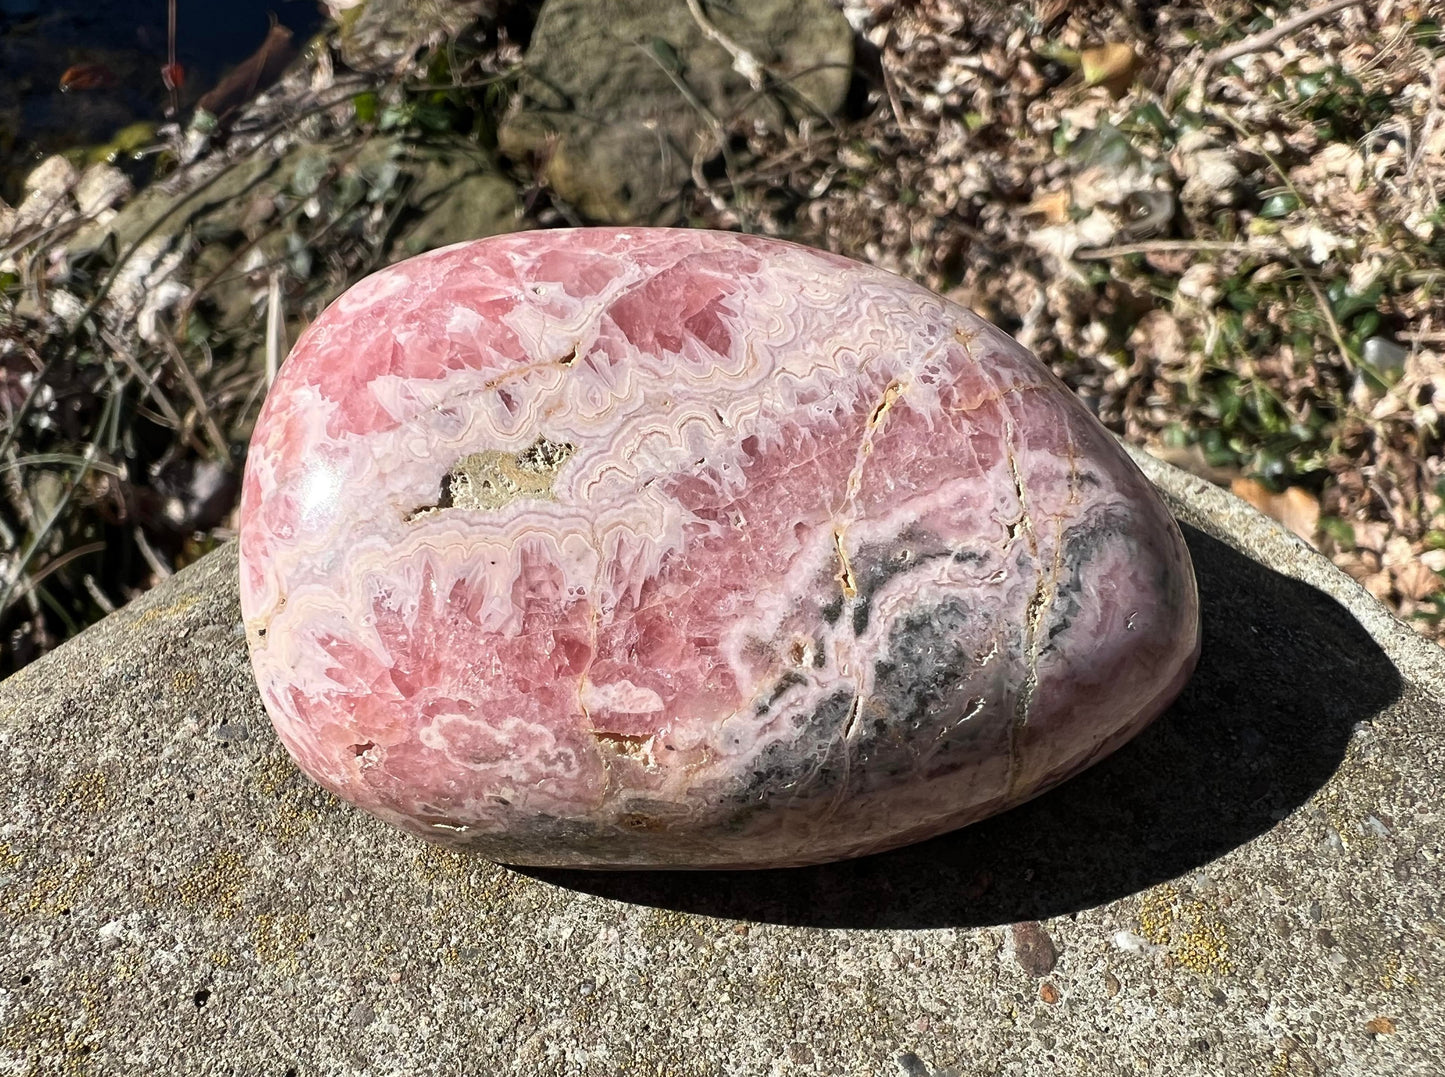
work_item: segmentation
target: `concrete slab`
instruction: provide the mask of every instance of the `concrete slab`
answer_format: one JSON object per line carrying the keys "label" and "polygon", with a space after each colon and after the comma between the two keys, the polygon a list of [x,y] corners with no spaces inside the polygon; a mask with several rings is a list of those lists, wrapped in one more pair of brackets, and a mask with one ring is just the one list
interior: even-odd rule
{"label": "concrete slab", "polygon": [[1445,654],[1417,638],[1322,558],[1232,497],[1147,458],[1141,461],[1186,525],[1203,593],[1205,643],[1199,674],[1169,713],[1121,753],[1054,792],[1003,817],[907,850],[852,863],[788,872],[705,874],[517,872],[424,845],[344,806],[300,777],[273,736],[250,678],[236,596],[234,546],[219,551],[0,686],[0,1073],[334,1074],[969,1075],[979,1074],[1426,1075],[1445,1073],[1445,920],[1441,917]]}

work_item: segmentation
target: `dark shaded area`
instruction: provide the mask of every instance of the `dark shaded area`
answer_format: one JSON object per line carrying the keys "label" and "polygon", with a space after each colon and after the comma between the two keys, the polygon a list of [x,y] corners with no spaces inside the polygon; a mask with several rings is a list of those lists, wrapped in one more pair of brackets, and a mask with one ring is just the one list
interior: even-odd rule
{"label": "dark shaded area", "polygon": [[270,88],[281,76],[295,58],[297,50],[292,31],[278,23],[271,26],[266,38],[256,52],[236,66],[220,82],[197,101],[197,108],[205,111],[223,121],[258,94]]}
{"label": "dark shaded area", "polygon": [[[22,176],[47,154],[108,142],[120,129],[139,121],[162,122],[170,98],[160,72],[168,57],[168,0],[12,0],[0,3],[0,161],[0,194],[15,202]],[[198,96],[216,85],[229,69],[247,59],[265,42],[273,18],[292,31],[299,43],[322,26],[324,12],[318,0],[238,0],[209,4],[177,0],[176,55],[185,75],[180,95],[185,117]],[[83,79],[68,92],[60,90],[63,73],[84,64],[94,73],[93,88]]]}
{"label": "dark shaded area", "polygon": [[1204,644],[1198,671],[1179,699],[1154,725],[1106,761],[1027,805],[941,838],[878,856],[812,868],[747,872],[597,872],[527,869],[537,879],[618,900],[715,916],[785,924],[861,928],[961,927],[1044,919],[1105,903],[1198,868],[1266,831],[1326,782],[1342,759],[1351,729],[1397,699],[1403,686],[1399,673],[1365,630],[1333,598],[1250,560],[1219,541],[1186,525],[1185,534],[1199,579]]}

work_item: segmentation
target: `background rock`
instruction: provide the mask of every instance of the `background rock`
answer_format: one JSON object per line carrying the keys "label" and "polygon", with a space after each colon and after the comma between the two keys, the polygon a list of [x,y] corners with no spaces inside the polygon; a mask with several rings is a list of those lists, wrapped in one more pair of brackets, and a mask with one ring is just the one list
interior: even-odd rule
{"label": "background rock", "polygon": [[116,253],[121,255],[143,240],[154,240],[163,251],[197,218],[211,215],[212,233],[235,231],[235,221],[246,204],[245,197],[277,170],[278,162],[274,157],[257,156],[219,164],[202,179],[187,175],[184,185],[162,181],[145,187],[125,204],[112,218],[83,225],[65,245],[70,258],[82,258],[94,252],[107,242],[113,242]]}
{"label": "background rock", "polygon": [[711,37],[682,0],[550,0],[540,10],[519,84],[521,107],[500,129],[501,147],[511,156],[532,159],[553,189],[590,220],[609,223],[660,222],[669,218],[663,206],[691,169],[695,154],[710,159],[719,153],[715,127],[747,117],[775,127],[786,116],[831,115],[841,107],[852,75],[852,30],[839,11],[825,0],[756,0],[745,5],[701,4],[705,22],[762,65],[766,92],[756,91],[731,51]]}
{"label": "background rock", "polygon": [[495,18],[501,5],[500,0],[364,0],[360,4],[330,5],[340,28],[340,53],[345,63],[359,71],[386,72],[406,63],[421,49],[454,39],[463,32],[481,22]]}
{"label": "background rock", "polygon": [[[472,1072],[558,1075],[662,1072],[712,1077],[721,1058],[740,1073],[869,1074],[915,1071],[1186,1074],[1435,1074],[1445,1031],[1445,989],[1439,976],[1440,804],[1445,801],[1445,659],[1300,541],[1224,492],[1145,458],[1140,460],[1184,523],[1200,579],[1206,638],[1199,672],[1174,708],[1116,756],[1011,814],[887,856],[799,871],[748,873],[519,873],[423,845],[322,794],[298,775],[271,732],[250,676],[237,603],[235,545],[225,547],[0,685],[0,911],[8,944],[0,953],[0,1069],[23,1072],[312,1073]],[[1035,920],[1059,955],[1044,986],[1014,958],[1012,923]]]}
{"label": "background rock", "polygon": [[516,186],[476,153],[459,151],[432,151],[412,163],[415,185],[408,193],[408,201],[414,208],[414,217],[404,225],[392,249],[397,256],[408,256],[454,243],[510,231],[518,226],[518,198]]}

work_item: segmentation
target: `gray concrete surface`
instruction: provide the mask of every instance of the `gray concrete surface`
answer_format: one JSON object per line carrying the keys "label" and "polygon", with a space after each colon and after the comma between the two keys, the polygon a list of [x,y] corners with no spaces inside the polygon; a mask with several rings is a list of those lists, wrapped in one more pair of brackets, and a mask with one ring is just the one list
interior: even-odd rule
{"label": "gray concrete surface", "polygon": [[1169,714],[1112,759],[1026,807],[947,837],[870,860],[797,871],[723,874],[524,874],[422,845],[321,794],[296,772],[273,736],[249,676],[236,595],[234,546],[219,551],[0,686],[0,1074],[457,1074],[834,1075],[1437,1075],[1445,1071],[1441,839],[1445,655],[1413,636],[1329,564],[1233,498],[1176,471],[1144,462],[1185,524],[1203,592],[1205,645],[1199,673]]}

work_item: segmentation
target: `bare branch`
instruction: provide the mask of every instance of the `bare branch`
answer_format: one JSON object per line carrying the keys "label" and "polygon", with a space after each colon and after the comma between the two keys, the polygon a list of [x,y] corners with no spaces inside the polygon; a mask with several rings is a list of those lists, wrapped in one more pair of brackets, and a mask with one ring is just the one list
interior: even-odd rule
{"label": "bare branch", "polygon": [[1364,0],[1331,0],[1329,2],[1301,13],[1267,30],[1251,36],[1213,54],[1206,59],[1204,66],[1205,71],[1217,68],[1241,56],[1264,50],[1294,32],[1343,10],[1360,5]]}

